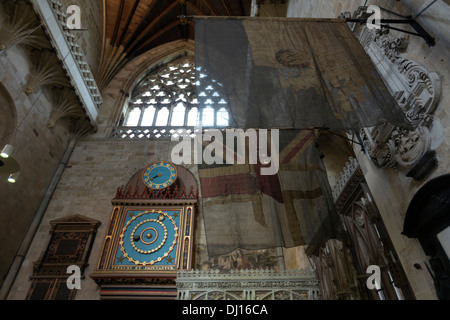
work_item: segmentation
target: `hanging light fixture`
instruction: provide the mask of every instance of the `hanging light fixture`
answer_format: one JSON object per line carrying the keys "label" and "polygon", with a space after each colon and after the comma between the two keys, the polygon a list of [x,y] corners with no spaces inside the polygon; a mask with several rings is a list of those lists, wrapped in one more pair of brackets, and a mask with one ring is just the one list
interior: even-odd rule
{"label": "hanging light fixture", "polygon": [[9,182],[13,184],[17,181],[20,175],[20,172],[16,172],[18,173],[14,173],[9,176],[8,181]]}
{"label": "hanging light fixture", "polygon": [[3,149],[0,154],[1,157],[4,158],[9,158],[11,155],[14,149],[13,145],[7,144]]}
{"label": "hanging light fixture", "polygon": [[14,183],[18,180],[19,174],[20,166],[16,160],[11,156],[14,149],[13,145],[7,144],[0,153],[0,173],[5,173],[10,174],[7,182]]}

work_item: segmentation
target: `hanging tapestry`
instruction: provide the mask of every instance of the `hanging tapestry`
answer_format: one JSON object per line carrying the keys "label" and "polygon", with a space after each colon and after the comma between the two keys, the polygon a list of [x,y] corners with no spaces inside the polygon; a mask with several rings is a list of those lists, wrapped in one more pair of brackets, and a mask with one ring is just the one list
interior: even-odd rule
{"label": "hanging tapestry", "polygon": [[249,250],[264,249],[276,247],[290,247],[311,244],[320,244],[331,238],[339,238],[341,233],[339,219],[334,209],[334,204],[324,165],[314,142],[315,136],[313,130],[280,130],[279,143],[279,172],[273,175],[261,175],[261,168],[266,166],[259,162],[255,164],[199,164],[199,170],[202,198],[202,208],[209,256],[227,254],[238,248]]}
{"label": "hanging tapestry", "polygon": [[[337,130],[355,130],[388,122],[396,126],[410,128],[409,124],[379,75],[370,59],[344,20],[339,19],[256,18],[215,17],[194,17],[196,46],[195,56],[197,93],[199,105],[203,107],[219,108],[227,105],[230,113],[229,126],[237,128],[290,128],[301,129],[315,127],[326,127]],[[222,97],[219,102],[216,97]]]}

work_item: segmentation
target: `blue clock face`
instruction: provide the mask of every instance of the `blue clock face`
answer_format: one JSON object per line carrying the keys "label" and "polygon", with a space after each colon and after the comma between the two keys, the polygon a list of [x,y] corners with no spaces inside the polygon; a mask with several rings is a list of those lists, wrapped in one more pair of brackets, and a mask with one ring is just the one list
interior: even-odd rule
{"label": "blue clock face", "polygon": [[164,161],[156,161],[147,167],[144,171],[143,176],[143,180],[144,184],[150,188],[155,190],[164,189],[172,185],[175,181],[177,177],[177,171],[175,166],[168,162]]}
{"label": "blue clock face", "polygon": [[132,210],[128,210],[119,239],[119,245],[116,254],[115,264],[118,266],[130,266],[134,265],[147,266],[174,266],[176,262],[177,252],[177,245],[179,236],[178,229],[181,211],[179,210],[159,210],[154,209],[145,211],[139,210],[136,211]]}

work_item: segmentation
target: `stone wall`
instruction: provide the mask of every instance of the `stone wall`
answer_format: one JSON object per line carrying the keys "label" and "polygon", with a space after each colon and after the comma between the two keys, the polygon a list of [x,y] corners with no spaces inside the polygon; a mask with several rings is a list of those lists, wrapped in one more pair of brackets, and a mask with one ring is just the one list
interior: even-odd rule
{"label": "stone wall", "polygon": [[[13,129],[14,135],[10,131],[0,139],[2,148],[7,143],[14,145],[15,149],[13,155],[21,167],[19,180],[14,184],[7,183],[8,174],[0,174],[0,284],[3,283],[4,278],[24,237],[43,196],[65,150],[70,136],[70,127],[68,121],[62,120],[52,129],[48,128],[47,123],[54,104],[47,88],[40,88],[30,95],[26,94],[23,89],[32,64],[30,60],[29,49],[20,45],[11,48],[0,54],[0,83],[3,88],[2,104],[9,100],[14,110],[15,115],[9,119],[15,123],[7,127]],[[7,119],[7,115],[1,114],[2,119]],[[0,19],[5,17],[0,14]]]}

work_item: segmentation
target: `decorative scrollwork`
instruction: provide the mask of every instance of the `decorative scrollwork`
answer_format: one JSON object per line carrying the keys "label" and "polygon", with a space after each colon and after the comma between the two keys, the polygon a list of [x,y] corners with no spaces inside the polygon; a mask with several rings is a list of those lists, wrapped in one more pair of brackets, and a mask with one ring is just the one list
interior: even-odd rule
{"label": "decorative scrollwork", "polygon": [[437,73],[429,68],[410,59],[405,52],[409,41],[405,38],[396,38],[389,34],[389,29],[383,28],[379,30],[370,30],[364,26],[359,26],[354,30],[367,53],[371,57],[398,105],[404,113],[405,117],[412,126],[408,129],[395,127],[387,123],[375,127],[361,129],[361,136],[364,147],[375,165],[382,167],[404,168],[409,169],[419,162],[431,148],[431,137],[429,128],[433,119],[432,115],[437,107],[441,92],[441,82]]}

